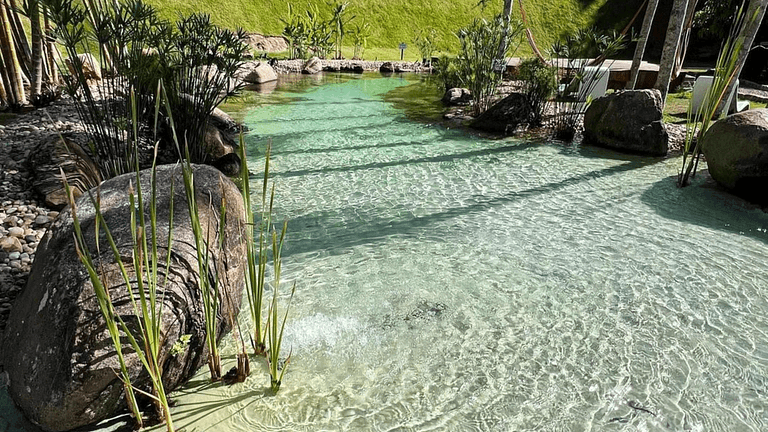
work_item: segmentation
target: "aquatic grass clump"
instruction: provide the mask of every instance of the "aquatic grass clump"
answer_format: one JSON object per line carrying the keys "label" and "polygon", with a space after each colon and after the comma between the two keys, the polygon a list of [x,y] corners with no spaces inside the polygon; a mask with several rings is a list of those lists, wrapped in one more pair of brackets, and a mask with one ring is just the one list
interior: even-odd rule
{"label": "aquatic grass clump", "polygon": [[[251,341],[255,355],[267,357],[270,379],[270,388],[274,393],[279,390],[290,356],[279,367],[283,335],[288,312],[296,287],[294,283],[286,311],[281,322],[278,313],[278,302],[282,262],[281,256],[287,229],[287,221],[283,222],[282,230],[278,233],[272,223],[275,189],[274,184],[269,188],[271,141],[268,145],[265,154],[265,164],[258,224],[256,224],[250,197],[250,175],[247,165],[247,154],[244,141],[241,134],[239,153],[242,162],[240,176],[242,184],[241,189],[245,205],[246,235],[246,245],[248,268],[245,275],[245,288],[252,321],[254,326]],[[263,322],[262,311],[264,304],[264,294],[267,282],[266,278],[270,252],[273,266],[273,296],[268,310],[266,323]],[[258,229],[258,244],[254,233]]]}
{"label": "aquatic grass clump", "polygon": [[[724,103],[726,92],[731,82],[737,78],[738,60],[744,44],[744,36],[740,36],[741,29],[747,24],[747,20],[754,21],[757,17],[758,10],[750,17],[745,16],[743,3],[736,13],[733,27],[729,35],[724,41],[717,59],[712,83],[707,92],[703,102],[697,111],[693,113],[693,99],[689,104],[686,123],[686,132],[683,157],[683,165],[678,176],[677,187],[684,187],[688,185],[691,177],[695,175],[701,152],[701,141],[710,126],[719,106]],[[727,112],[729,107],[724,107],[723,112]]]}
{"label": "aquatic grass clump", "polygon": [[[116,313],[106,282],[107,278],[101,266],[97,268],[92,254],[85,240],[77,214],[77,208],[73,193],[61,172],[72,213],[76,248],[79,259],[86,268],[118,357],[121,370],[119,376],[123,383],[127,402],[139,428],[144,424],[136,400],[136,392],[143,394],[154,402],[159,418],[164,419],[168,432],[175,431],[162,379],[163,371],[160,351],[165,338],[161,328],[163,311],[164,287],[167,283],[171,256],[173,225],[173,207],[174,183],[170,185],[171,190],[169,208],[168,234],[165,260],[166,266],[162,283],[159,268],[158,250],[160,240],[158,236],[156,162],[152,164],[150,181],[151,193],[149,201],[149,222],[146,217],[144,192],[142,190],[139,164],[135,161],[135,189],[132,183],[129,188],[131,242],[131,262],[136,275],[135,283],[129,275],[122,257],[101,210],[100,203],[100,189],[97,188],[95,198],[91,191],[86,192],[95,211],[95,232],[97,256],[100,256],[99,231],[103,231],[125,284],[136,320],[137,334],[127,325],[122,316]],[[126,365],[118,326],[126,337],[148,374],[152,384],[153,394],[149,394],[132,386]],[[134,126],[138,128],[135,95],[131,94]],[[157,146],[155,146],[155,162],[157,154]]]}

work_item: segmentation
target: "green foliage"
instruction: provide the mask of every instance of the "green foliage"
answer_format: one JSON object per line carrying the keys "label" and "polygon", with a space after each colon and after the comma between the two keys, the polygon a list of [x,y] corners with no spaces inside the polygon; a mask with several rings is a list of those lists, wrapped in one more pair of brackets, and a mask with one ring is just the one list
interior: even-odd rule
{"label": "green foliage", "polygon": [[[288,18],[280,20],[285,24],[282,34],[289,40],[290,57],[306,59],[313,55],[323,58],[333,49],[334,23],[332,19],[325,20],[318,5],[308,2],[306,11],[302,14],[294,12],[293,6],[289,3]],[[339,18],[343,18],[343,9]]]}
{"label": "green foliage", "polygon": [[342,58],[342,54],[341,49],[344,37],[348,32],[346,28],[352,20],[354,20],[355,16],[348,17],[346,13],[350,3],[348,2],[340,2],[338,3],[329,3],[332,7],[332,15],[330,22],[333,28],[333,32],[335,39],[335,58],[340,59]]}
{"label": "green foliage", "polygon": [[[398,42],[412,40],[414,28],[433,28],[437,30],[436,44],[440,51],[456,53],[460,46],[454,35],[456,30],[469,24],[478,16],[489,18],[502,10],[502,0],[491,0],[485,11],[478,7],[477,0],[418,0],[406,2],[399,0],[348,0],[359,19],[364,19],[372,26],[367,48],[388,48],[386,59],[400,58],[397,49]],[[204,11],[211,14],[213,21],[219,25],[231,28],[241,27],[249,31],[267,34],[282,34],[284,23],[279,20],[288,14],[288,2],[259,0],[146,0],[160,9],[160,15],[167,20],[175,19],[179,13],[188,14],[198,11]],[[541,47],[549,46],[563,35],[571,33],[578,28],[594,25],[598,18],[621,28],[628,22],[639,3],[632,7],[619,8],[616,15],[600,16],[609,0],[552,0],[535,2],[527,1],[524,5],[532,31]],[[331,16],[331,7],[324,2],[318,2],[321,13]],[[521,49],[527,55],[532,54],[524,43]],[[520,16],[515,0],[515,16]],[[384,55],[378,54],[379,59],[385,59]]]}
{"label": "green foliage", "polygon": [[613,56],[626,46],[627,40],[625,36],[614,32],[606,35],[594,27],[578,29],[575,33],[567,35],[563,40],[554,43],[550,51],[553,57],[559,58],[557,75],[560,79],[555,100],[555,116],[553,125],[555,136],[560,139],[571,140],[575,135],[582,122],[584,114],[591,101],[587,97],[602,77],[604,72],[592,73],[586,73],[587,66],[599,67],[604,63],[605,59]]}
{"label": "green foliage", "polygon": [[[704,101],[697,111],[693,113],[693,100],[689,106],[686,127],[686,136],[684,148],[683,165],[678,176],[677,187],[684,187],[688,185],[690,177],[694,175],[699,159],[702,138],[709,128],[718,108],[726,99],[726,92],[729,85],[733,80],[737,79],[736,75],[738,59],[743,47],[743,37],[739,37],[742,27],[757,19],[757,15],[746,17],[743,4],[737,11],[734,24],[729,35],[725,40],[719,54],[715,67],[715,71],[712,83],[705,96]],[[728,107],[724,107],[723,112],[727,112]]]}
{"label": "green foliage", "polygon": [[444,91],[446,91],[451,88],[461,87],[463,83],[461,75],[461,71],[459,68],[459,63],[456,58],[446,56],[445,54],[439,57],[437,64],[434,68],[434,72],[438,82],[440,83]]}
{"label": "green foliage", "polygon": [[350,32],[353,42],[353,59],[361,60],[363,57],[364,52],[367,47],[368,38],[371,36],[371,29],[369,24],[364,20],[360,23],[355,23],[352,27]]}
{"label": "green foliage", "polygon": [[[169,115],[178,118],[177,129],[189,147],[193,162],[208,162],[208,152],[204,141],[209,117],[215,107],[240,89],[230,82],[230,78],[243,62],[247,47],[241,40],[243,33],[217,28],[206,14],[195,14],[181,18],[174,25],[159,18],[155,9],[139,0],[131,0],[123,3],[92,1],[81,3],[75,0],[43,0],[52,21],[57,25],[54,34],[64,47],[72,64],[71,73],[64,76],[67,91],[73,98],[78,113],[90,139],[92,155],[99,169],[90,181],[92,187],[104,179],[132,171],[140,152],[148,150],[159,139],[169,148],[171,143],[166,126]],[[104,70],[105,79],[89,83],[80,53],[96,52],[100,56],[93,68]],[[154,109],[158,104],[155,90],[161,80],[165,83],[170,103],[159,118]],[[136,94],[138,128],[131,125],[131,102],[127,99],[130,93]],[[137,151],[129,144],[134,141],[140,142]]]}
{"label": "green foliage", "polygon": [[437,40],[437,33],[435,29],[432,28],[428,29],[422,29],[416,32],[414,39],[414,43],[419,51],[421,58],[430,64],[432,55],[436,50]]}
{"label": "green foliage", "polygon": [[543,63],[536,57],[524,60],[520,65],[518,69],[518,77],[524,82],[523,87],[523,92],[531,109],[531,116],[529,120],[530,124],[541,125],[543,115],[547,105],[549,98],[553,96],[557,90],[557,68]]}
{"label": "green foliage", "polygon": [[[132,306],[137,330],[128,326],[121,315],[117,314],[109,290],[109,279],[95,259],[83,235],[77,213],[77,204],[62,172],[66,191],[72,213],[76,247],[79,259],[86,268],[118,357],[126,398],[138,425],[142,426],[142,420],[124,358],[122,343],[118,327],[126,337],[152,382],[153,394],[143,393],[153,398],[160,418],[164,418],[168,432],[175,431],[162,379],[163,371],[161,352],[164,336],[161,328],[163,312],[164,288],[167,283],[171,258],[173,230],[173,206],[174,186],[171,182],[167,242],[161,245],[158,234],[156,165],[152,165],[150,183],[151,193],[148,205],[149,221],[146,214],[145,196],[142,190],[139,163],[135,162],[135,188],[131,185],[129,196],[132,265],[135,273],[135,281],[128,273],[117,245],[106,222],[100,207],[100,192],[97,188],[95,198],[92,191],[86,192],[94,209],[96,225],[97,257],[100,261],[99,232],[104,232],[115,262],[118,266]],[[133,125],[137,127],[137,109],[136,96],[131,93]],[[158,251],[161,246],[166,248],[164,272],[160,272],[160,256]],[[138,148],[138,141],[134,141],[134,146]]]}
{"label": "green foliage", "polygon": [[[477,19],[468,27],[462,29],[457,32],[461,47],[455,61],[462,87],[468,88],[472,94],[473,102],[473,114],[478,115],[483,112],[489,107],[496,90],[502,79],[502,74],[494,71],[494,61],[497,57],[504,22],[501,16],[497,16],[491,20]],[[520,36],[522,32],[522,23],[515,21],[508,32],[508,40],[511,41]]]}
{"label": "green foliage", "polygon": [[707,40],[718,41],[727,37],[734,13],[739,3],[737,0],[703,0],[694,17],[693,25],[698,37]]}

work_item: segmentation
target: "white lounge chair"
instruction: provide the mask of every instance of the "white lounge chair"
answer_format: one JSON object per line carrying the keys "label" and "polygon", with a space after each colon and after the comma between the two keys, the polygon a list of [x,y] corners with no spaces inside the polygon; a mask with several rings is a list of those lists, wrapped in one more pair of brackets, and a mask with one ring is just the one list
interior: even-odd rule
{"label": "white lounge chair", "polygon": [[[696,113],[702,106],[707,93],[712,85],[714,78],[715,77],[702,75],[697,78],[694,84],[692,99],[692,105],[693,113]],[[728,114],[745,111],[751,107],[748,101],[740,101],[737,99],[739,84],[738,78],[731,94],[727,96]]]}
{"label": "white lounge chair", "polygon": [[583,78],[580,83],[578,94],[578,100],[584,102],[590,99],[596,99],[605,95],[608,88],[610,73],[610,68],[603,66],[598,67],[594,66],[585,66],[583,74]]}

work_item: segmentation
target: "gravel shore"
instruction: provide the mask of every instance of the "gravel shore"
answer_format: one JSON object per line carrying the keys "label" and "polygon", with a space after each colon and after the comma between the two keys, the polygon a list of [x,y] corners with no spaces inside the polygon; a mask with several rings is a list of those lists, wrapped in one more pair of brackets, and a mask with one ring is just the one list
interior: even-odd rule
{"label": "gravel shore", "polygon": [[77,115],[66,96],[47,108],[19,114],[4,114],[0,126],[0,335],[4,329],[13,301],[26,283],[38,244],[53,220],[58,216],[58,212],[48,208],[32,190],[31,183],[31,174],[28,169],[27,161],[36,143],[53,135],[63,132],[83,129],[78,125]]}

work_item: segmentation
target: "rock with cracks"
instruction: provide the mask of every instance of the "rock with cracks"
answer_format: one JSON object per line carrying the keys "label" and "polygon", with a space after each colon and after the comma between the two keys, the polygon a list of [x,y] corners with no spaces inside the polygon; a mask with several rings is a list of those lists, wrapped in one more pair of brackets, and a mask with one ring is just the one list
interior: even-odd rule
{"label": "rock with cracks", "polygon": [[236,75],[239,78],[248,83],[255,84],[261,84],[278,80],[277,75],[273,68],[266,62],[255,61],[244,64],[238,71]]}
{"label": "rock with cracks", "polygon": [[312,57],[307,60],[304,64],[302,68],[302,73],[311,75],[319,73],[323,70],[323,65],[321,60],[317,57]]}
{"label": "rock with cracks", "polygon": [[518,93],[512,93],[495,104],[482,114],[470,125],[474,128],[485,131],[497,133],[513,133],[518,126],[528,124],[531,120],[533,116],[533,110],[525,95]]}
{"label": "rock with cracks", "polygon": [[718,121],[711,126],[702,138],[701,147],[706,159],[709,172],[713,179],[736,194],[749,200],[763,204],[768,204],[768,197],[766,193],[768,189],[768,109],[755,109],[732,115]]}
{"label": "rock with cracks", "polygon": [[472,100],[471,93],[469,89],[463,88],[451,88],[446,91],[442,99],[443,103],[449,106],[465,106],[470,104]]}
{"label": "rock with cracks", "polygon": [[[125,408],[122,383],[115,374],[118,362],[89,278],[75,251],[71,213],[68,207],[62,212],[41,242],[27,286],[17,299],[7,324],[3,345],[2,361],[10,379],[8,390],[14,401],[32,421],[49,431],[69,430],[102,420]],[[172,255],[168,283],[160,294],[164,297],[161,329],[164,339],[160,354],[166,390],[171,390],[187,380],[207,361],[202,293],[198,285],[198,266],[180,166],[168,165],[158,167],[158,206],[159,266],[164,280],[171,183],[175,185],[175,201]],[[237,316],[242,296],[243,276],[246,265],[244,240],[243,202],[237,187],[213,168],[195,164],[194,173],[201,222],[204,232],[210,229],[210,245],[218,245],[219,210],[223,199],[227,206],[223,247],[212,250],[214,269],[209,272],[211,278],[217,274],[222,298],[218,339],[231,328],[229,316]],[[131,277],[135,281],[135,270],[130,266],[131,240],[128,192],[131,183],[135,183],[135,174],[125,174],[101,184],[101,207]],[[101,230],[101,260],[96,263],[105,276],[117,312],[131,325],[135,325],[136,317],[130,304],[128,293]],[[77,212],[91,251],[97,251],[94,236],[94,210],[86,193],[77,200]],[[132,349],[126,349],[128,366],[135,385],[147,392],[150,387],[148,377]],[[180,353],[172,354],[171,347],[185,335],[191,335],[189,343]],[[150,197],[149,171],[142,171],[141,182],[145,197]]]}
{"label": "rock with cracks", "polygon": [[669,138],[666,128],[662,120],[662,106],[661,95],[658,90],[634,90],[614,93],[595,99],[587,109],[584,118],[584,138],[586,143],[619,151],[656,156],[664,156],[668,153]]}

